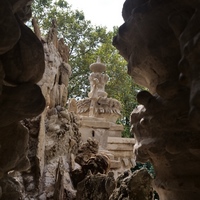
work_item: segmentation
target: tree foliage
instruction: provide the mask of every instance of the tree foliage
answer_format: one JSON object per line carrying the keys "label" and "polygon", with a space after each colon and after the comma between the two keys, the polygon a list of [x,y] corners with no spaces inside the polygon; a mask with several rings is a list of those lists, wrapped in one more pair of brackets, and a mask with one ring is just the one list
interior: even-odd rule
{"label": "tree foliage", "polygon": [[124,135],[126,136],[130,135],[129,128],[129,119],[130,113],[137,104],[135,98],[136,94],[140,88],[134,84],[130,77],[127,74],[126,61],[119,55],[117,50],[112,45],[112,39],[116,32],[118,27],[113,27],[113,31],[108,31],[106,27],[96,26],[91,24],[91,21],[85,19],[84,12],[77,10],[72,10],[71,6],[66,1],[62,0],[53,1],[51,0],[34,0],[33,14],[38,20],[38,22],[42,30],[43,34],[47,33],[53,19],[57,20],[58,36],[63,38],[69,49],[69,63],[72,67],[72,75],[70,79],[69,92],[70,97],[74,97],[85,98],[90,89],[88,77],[90,73],[89,65],[95,62],[98,56],[100,56],[102,62],[106,64],[107,68],[106,72],[109,76],[110,80],[106,87],[106,91],[110,97],[118,99],[122,104],[123,108],[121,121],[118,121],[125,126],[125,130]]}

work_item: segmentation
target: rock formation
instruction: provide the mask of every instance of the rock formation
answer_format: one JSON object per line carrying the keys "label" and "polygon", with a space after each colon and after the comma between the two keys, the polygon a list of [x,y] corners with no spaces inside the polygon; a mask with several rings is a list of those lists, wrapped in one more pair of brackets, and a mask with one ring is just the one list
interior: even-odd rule
{"label": "rock formation", "polygon": [[[56,21],[52,21],[52,26],[47,37],[43,39],[35,20],[33,20],[35,34],[24,24],[31,16],[31,0],[1,0],[0,5],[0,37],[0,157],[0,200],[35,199],[45,200],[50,199],[102,199],[117,198],[126,194],[128,198],[150,198],[150,196],[142,195],[151,193],[151,187],[141,187],[147,191],[141,190],[136,174],[119,178],[115,189],[114,173],[110,172],[106,175],[97,172],[106,173],[109,167],[105,156],[100,156],[96,151],[83,163],[84,153],[81,158],[77,156],[81,137],[79,129],[80,123],[87,125],[92,122],[87,119],[94,117],[92,128],[100,129],[105,126],[109,129],[111,134],[117,134],[122,130],[118,127],[109,125],[114,124],[120,113],[120,103],[108,97],[104,89],[108,78],[104,72],[104,67],[98,62],[91,66],[92,73],[90,77],[91,89],[88,99],[77,103],[72,100],[70,113],[65,107],[67,99],[67,87],[71,70],[68,61],[68,49],[63,40],[57,38],[57,32]],[[140,105],[133,112],[131,118],[132,128],[136,141],[134,149],[137,161],[145,162],[150,160],[154,166],[156,177],[153,181],[153,187],[159,194],[161,200],[182,200],[199,199],[200,193],[200,133],[199,113],[200,108],[199,95],[199,19],[200,3],[196,0],[139,0],[125,0],[122,13],[125,22],[119,29],[119,33],[114,39],[113,43],[128,62],[128,72],[138,84],[145,86],[148,90],[139,93],[137,98]],[[81,166],[84,173],[84,178],[77,182],[77,195],[71,179],[71,171],[76,167],[75,159]],[[102,132],[90,129],[89,135],[102,139]],[[143,175],[138,180],[147,180],[150,185],[151,179],[142,171],[137,171]],[[82,115],[81,121],[75,113]],[[106,143],[101,142],[101,148]],[[108,117],[106,122],[102,118]]]}
{"label": "rock formation", "polygon": [[[104,175],[107,174],[110,169],[110,162],[109,158],[105,155],[100,153],[98,153],[99,146],[97,141],[93,139],[90,138],[86,141],[88,142],[82,143],[82,144],[78,150],[77,155],[74,161],[76,162],[74,166],[74,169],[72,169],[71,173],[72,181],[75,187],[78,191],[80,189],[79,186],[80,186],[79,183],[89,176],[88,175],[88,174],[95,175],[99,173]],[[75,165],[79,164],[76,167]]]}
{"label": "rock formation", "polygon": [[153,0],[126,0],[124,4],[122,13],[125,22],[119,29],[118,35],[114,38],[113,43],[119,50],[121,54],[128,62],[128,73],[131,75],[135,82],[146,87],[150,91],[143,91],[139,93],[137,97],[138,101],[141,105],[134,110],[131,116],[132,130],[136,138],[135,151],[137,161],[145,162],[149,160],[153,163],[155,169],[156,175],[154,182],[154,187],[159,194],[161,200],[181,200],[198,199],[200,195],[200,156],[199,109],[200,105],[199,96],[199,19],[199,1],[187,1],[165,0],[161,1]]}
{"label": "rock formation", "polygon": [[64,44],[62,39],[57,39],[57,31],[56,22],[52,20],[52,26],[49,31],[48,35],[44,38],[40,37],[39,30],[36,21],[33,20],[34,30],[37,30],[37,36],[42,42],[44,48],[45,62],[45,71],[42,79],[38,83],[46,100],[46,107],[43,113],[38,117],[31,119],[27,119],[22,122],[28,129],[30,134],[29,141],[29,152],[28,156],[31,163],[31,166],[29,170],[20,174],[18,173],[15,177],[21,183],[23,190],[22,194],[24,199],[32,198],[35,199],[74,199],[76,195],[76,192],[70,177],[70,173],[74,165],[74,159],[77,153],[80,141],[79,122],[78,118],[71,111],[71,113],[66,109],[67,95],[67,89],[69,78],[71,74],[71,66],[67,63],[68,59],[68,47]]}
{"label": "rock formation", "polygon": [[111,172],[109,172],[108,176],[107,176],[103,174],[95,174],[97,175],[90,174],[81,182],[78,185],[77,195],[76,200],[81,200],[85,199],[90,200],[100,200],[104,199],[105,200],[109,200],[109,198],[113,191],[115,187],[115,185],[114,174]]}
{"label": "rock formation", "polygon": [[68,48],[64,43],[63,39],[57,39],[57,31],[56,22],[52,20],[52,26],[46,38],[42,38],[40,31],[35,19],[32,21],[36,35],[23,23],[31,17],[31,0],[4,0],[0,2],[1,28],[0,34],[1,38],[0,45],[0,147],[0,199],[4,200],[33,199],[75,199],[75,192],[69,173],[74,163],[74,158],[77,152],[80,142],[79,121],[75,115],[66,110],[67,92],[68,81],[71,74],[71,69],[68,63]]}
{"label": "rock formation", "polygon": [[133,173],[129,171],[126,171],[119,176],[116,181],[116,187],[109,199],[110,200],[152,200],[153,198],[153,189],[151,186],[152,177],[149,174],[146,169],[141,169],[139,170],[138,170]]}
{"label": "rock formation", "polygon": [[37,116],[45,109],[45,100],[42,94],[40,87],[35,84],[41,79],[44,72],[45,65],[44,60],[44,53],[42,44],[32,31],[23,23],[31,16],[30,5],[31,0],[2,0],[0,3],[0,15],[1,19],[0,24],[1,29],[0,34],[1,38],[0,45],[0,120],[0,155],[1,159],[0,166],[0,198],[5,200],[10,199],[16,200],[21,198],[21,188],[17,182],[9,175],[13,171],[23,171],[28,169],[30,165],[27,155],[28,153],[28,130],[19,121],[23,119]]}

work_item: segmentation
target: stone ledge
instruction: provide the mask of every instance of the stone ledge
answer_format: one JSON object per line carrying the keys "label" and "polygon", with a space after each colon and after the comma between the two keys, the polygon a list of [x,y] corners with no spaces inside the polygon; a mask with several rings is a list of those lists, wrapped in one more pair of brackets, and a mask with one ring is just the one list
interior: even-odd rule
{"label": "stone ledge", "polygon": [[108,143],[107,146],[107,150],[111,150],[124,151],[133,151],[133,144],[129,143],[131,144],[117,144],[111,143],[113,144]]}
{"label": "stone ledge", "polygon": [[110,153],[114,155],[115,158],[123,158],[127,157],[130,158],[130,159],[135,157],[134,153],[132,152],[134,151],[123,151],[109,150]]}
{"label": "stone ledge", "polygon": [[121,162],[116,160],[111,160],[110,167],[112,169],[119,169],[121,166]]}
{"label": "stone ledge", "polygon": [[110,127],[110,123],[105,121],[92,121],[92,122],[89,120],[83,120],[80,122],[81,126],[85,126],[95,128],[100,128],[109,129]]}
{"label": "stone ledge", "polygon": [[112,123],[111,127],[110,125],[110,130],[117,131],[123,131],[124,129],[125,128],[121,125],[114,124]]}
{"label": "stone ledge", "polygon": [[128,138],[114,137],[108,137],[108,143],[111,144],[135,144],[135,139],[133,138]]}

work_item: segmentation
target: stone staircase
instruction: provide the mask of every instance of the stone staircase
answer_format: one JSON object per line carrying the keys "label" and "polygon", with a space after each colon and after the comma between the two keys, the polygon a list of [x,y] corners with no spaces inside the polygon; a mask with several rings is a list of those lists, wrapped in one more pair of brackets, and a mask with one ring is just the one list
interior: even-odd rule
{"label": "stone staircase", "polygon": [[112,137],[108,137],[106,150],[102,150],[98,151],[108,156],[110,160],[110,167],[111,171],[113,171],[116,178],[121,172],[122,172],[131,168],[135,166],[135,161],[133,151],[133,147],[135,143],[135,139],[134,138],[130,138]]}

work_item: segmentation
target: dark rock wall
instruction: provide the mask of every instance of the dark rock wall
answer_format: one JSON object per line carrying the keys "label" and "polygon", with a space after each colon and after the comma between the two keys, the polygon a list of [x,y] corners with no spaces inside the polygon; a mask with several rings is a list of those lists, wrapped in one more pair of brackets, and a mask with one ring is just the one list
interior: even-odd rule
{"label": "dark rock wall", "polygon": [[[2,0],[0,3],[0,35],[1,39],[0,44],[0,147],[0,155],[1,159],[0,166],[0,198],[5,200],[9,199],[16,200],[21,198],[21,186],[10,176],[12,171],[22,171],[26,170],[31,166],[27,156],[28,152],[28,130],[19,121],[23,119],[37,116],[42,112],[45,107],[45,100],[41,91],[40,87],[35,84],[42,78],[45,66],[44,59],[44,53],[42,44],[31,30],[25,26],[23,22],[31,16],[30,7],[30,1],[24,0]],[[22,15],[26,10],[26,19]]]}
{"label": "dark rock wall", "polygon": [[138,161],[145,162],[149,160],[153,163],[155,169],[156,175],[154,183],[154,187],[159,194],[161,200],[181,200],[198,199],[200,195],[200,130],[199,126],[200,104],[199,55],[199,30],[200,21],[199,8],[200,4],[199,1],[153,0],[146,0],[142,1],[132,0],[126,0],[123,7],[123,15],[125,22],[119,29],[118,34],[114,39],[113,43],[128,63],[128,73],[131,75],[135,82],[146,87],[149,91],[140,92],[137,97],[138,101],[141,105],[134,110],[131,116],[132,130],[137,141],[134,149]]}

